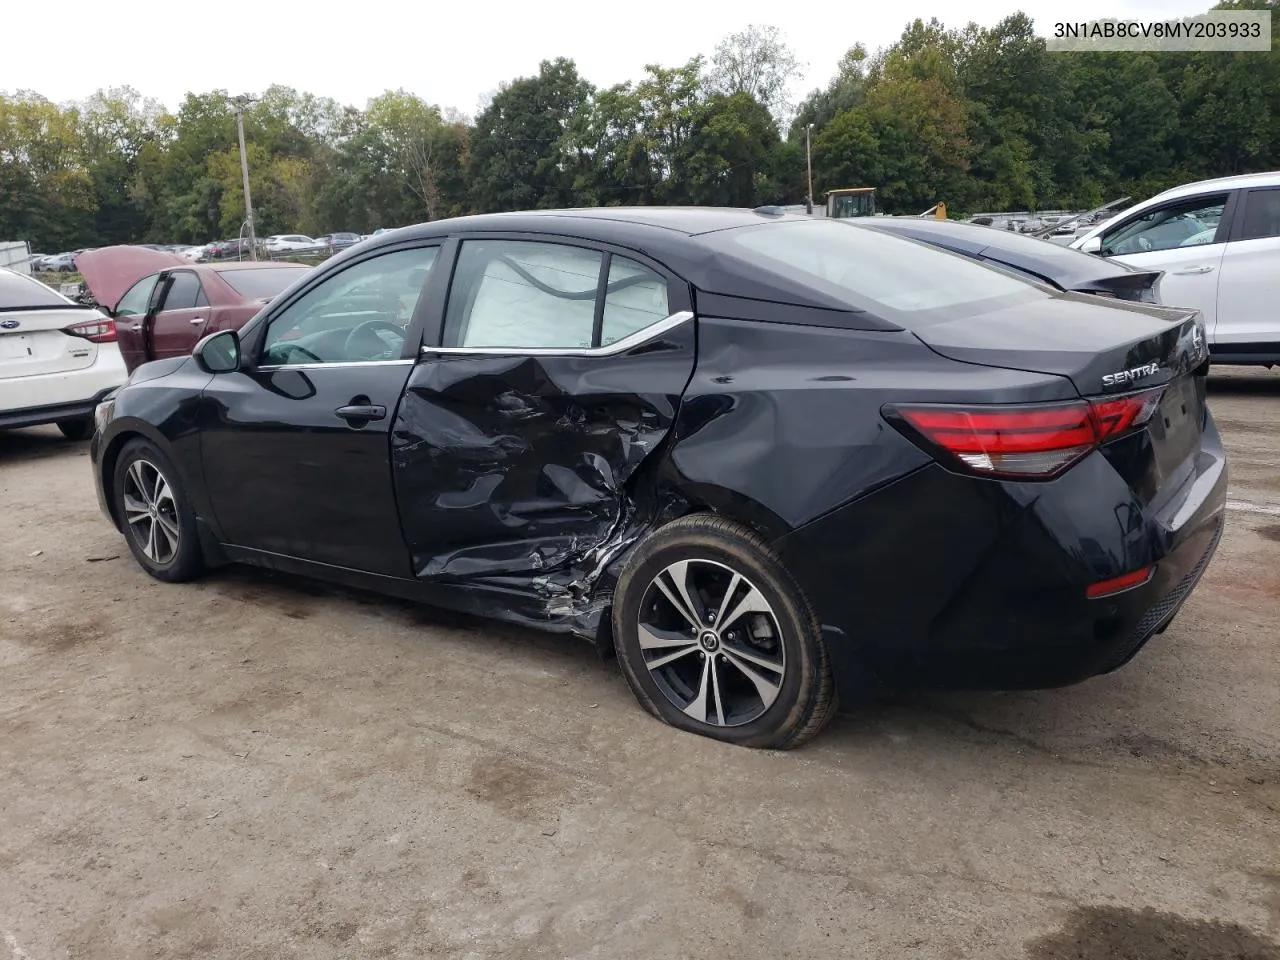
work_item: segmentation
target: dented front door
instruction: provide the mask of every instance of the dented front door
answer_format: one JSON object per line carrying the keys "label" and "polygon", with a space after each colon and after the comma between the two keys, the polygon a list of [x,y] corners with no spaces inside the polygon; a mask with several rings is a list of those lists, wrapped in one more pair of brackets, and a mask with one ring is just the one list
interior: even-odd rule
{"label": "dented front door", "polygon": [[695,363],[695,330],[686,286],[633,254],[623,255],[579,244],[488,238],[461,243],[438,349],[429,347],[413,371],[397,415],[393,441],[397,501],[416,576],[437,581],[499,576],[534,576],[566,568],[617,531],[634,491],[637,470],[650,458],[669,432]]}

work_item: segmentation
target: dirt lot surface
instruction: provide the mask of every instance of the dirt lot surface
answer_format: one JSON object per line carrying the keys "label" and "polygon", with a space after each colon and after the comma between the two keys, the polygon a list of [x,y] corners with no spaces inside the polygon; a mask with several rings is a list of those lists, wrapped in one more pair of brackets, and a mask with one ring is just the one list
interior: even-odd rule
{"label": "dirt lot surface", "polygon": [[147,579],[95,505],[85,448],[43,428],[0,435],[0,958],[579,958],[993,958],[1135,960],[1280,958],[1280,372],[1232,371],[1214,377],[1212,402],[1233,460],[1229,529],[1208,575],[1172,627],[1119,673],[1051,693],[912,695],[840,719],[807,749],[782,755],[724,746],[667,729],[640,711],[616,671],[583,645],[234,568],[194,585],[168,586]]}

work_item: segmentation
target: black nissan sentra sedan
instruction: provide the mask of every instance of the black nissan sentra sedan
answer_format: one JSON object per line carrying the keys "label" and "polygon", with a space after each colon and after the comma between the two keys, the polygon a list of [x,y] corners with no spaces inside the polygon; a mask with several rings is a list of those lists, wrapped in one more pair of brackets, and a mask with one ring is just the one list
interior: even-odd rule
{"label": "black nissan sentra sedan", "polygon": [[92,462],[102,505],[148,574],[179,582],[225,561],[255,564],[582,636],[616,657],[639,702],[655,716],[689,731],[755,747],[794,747],[814,735],[833,712],[890,685],[1008,688],[1064,685],[1120,667],[1171,620],[1206,568],[1221,534],[1227,471],[1221,441],[1205,402],[1207,347],[1197,312],[1109,301],[1055,290],[926,245],[836,221],[729,209],[605,209],[474,216],[395,230],[342,253],[297,282],[240,330],[208,335],[191,356],[146,363],[97,411]]}

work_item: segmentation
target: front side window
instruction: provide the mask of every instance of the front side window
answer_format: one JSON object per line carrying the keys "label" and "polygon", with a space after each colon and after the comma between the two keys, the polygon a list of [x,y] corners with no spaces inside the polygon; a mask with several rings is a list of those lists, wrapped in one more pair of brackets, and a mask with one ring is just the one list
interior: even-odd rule
{"label": "front side window", "polygon": [[1248,193],[1244,204],[1241,240],[1280,237],[1280,189],[1255,189]]}
{"label": "front side window", "polygon": [[389,252],[357,263],[325,279],[271,320],[263,345],[262,365],[275,365],[392,360],[401,358],[410,320],[425,287],[438,250],[434,246]]}
{"label": "front side window", "polygon": [[121,298],[115,310],[117,316],[137,316],[146,314],[159,274],[154,274],[137,281]]}
{"label": "front side window", "polygon": [[[611,345],[670,315],[667,281],[653,270],[625,257],[608,255],[598,251],[558,243],[499,240],[465,241],[460,252],[446,315],[444,347],[574,350]],[[606,285],[601,289],[601,273],[607,270]]]}
{"label": "front side window", "polygon": [[193,272],[179,272],[172,275],[172,282],[166,295],[162,307],[164,311],[174,310],[191,309],[201,305],[207,304],[199,280]]}
{"label": "front side window", "polygon": [[1210,196],[1186,199],[1150,210],[1104,234],[1102,238],[1101,253],[1106,256],[1133,254],[1166,250],[1187,246],[1196,246],[1212,241],[1222,217],[1227,198],[1224,193]]}

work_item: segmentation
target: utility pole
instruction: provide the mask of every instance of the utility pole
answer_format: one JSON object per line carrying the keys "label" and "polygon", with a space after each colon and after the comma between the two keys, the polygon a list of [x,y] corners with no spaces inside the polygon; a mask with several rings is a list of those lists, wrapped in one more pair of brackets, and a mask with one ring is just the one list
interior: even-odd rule
{"label": "utility pole", "polygon": [[811,151],[811,132],[814,124],[810,123],[806,125],[806,149],[807,181],[808,183],[806,208],[809,215],[813,215],[813,195],[812,174]]}
{"label": "utility pole", "polygon": [[243,117],[245,107],[254,100],[242,95],[231,100],[235,106],[246,213],[250,245],[250,256],[253,261],[257,259],[256,241],[246,147],[245,142]]}

